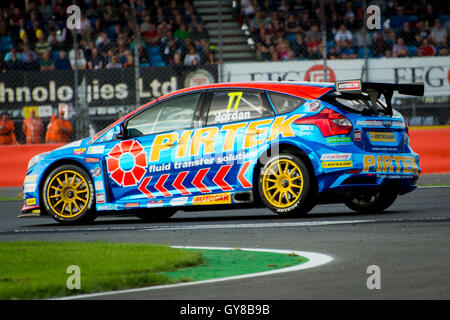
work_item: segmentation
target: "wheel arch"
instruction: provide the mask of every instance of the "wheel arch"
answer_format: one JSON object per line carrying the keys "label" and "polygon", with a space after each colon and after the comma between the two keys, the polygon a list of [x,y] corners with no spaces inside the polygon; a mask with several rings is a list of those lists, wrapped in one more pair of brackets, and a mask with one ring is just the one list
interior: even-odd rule
{"label": "wheel arch", "polygon": [[67,165],[69,164],[74,165],[82,169],[92,178],[87,168],[78,161],[73,159],[67,158],[63,158],[65,159],[59,159],[50,164],[44,171],[41,177],[38,188],[39,202],[42,208],[43,201],[42,196],[42,189],[44,186],[45,182],[47,178],[54,169],[63,165]]}
{"label": "wheel arch", "polygon": [[311,184],[313,192],[317,194],[318,192],[318,185],[317,176],[318,172],[314,168],[313,161],[315,161],[313,157],[313,160],[302,148],[297,145],[292,144],[287,142],[280,142],[282,143],[273,144],[268,147],[265,151],[261,153],[254,168],[253,173],[252,181],[253,187],[253,195],[256,203],[262,203],[257,189],[260,170],[264,165],[261,159],[266,155],[270,157],[272,156],[272,152],[285,153],[293,154],[301,159],[305,164],[307,168],[311,175]]}

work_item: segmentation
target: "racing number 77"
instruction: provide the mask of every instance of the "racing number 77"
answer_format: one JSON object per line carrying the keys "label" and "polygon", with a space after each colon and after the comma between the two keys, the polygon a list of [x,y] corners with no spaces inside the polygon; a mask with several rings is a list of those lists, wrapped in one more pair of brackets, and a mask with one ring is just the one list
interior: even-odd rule
{"label": "racing number 77", "polygon": [[230,110],[233,103],[235,97],[237,97],[236,101],[234,105],[234,109],[237,110],[239,105],[240,99],[242,98],[243,92],[231,92],[227,94],[230,97],[229,100],[227,108],[227,110]]}

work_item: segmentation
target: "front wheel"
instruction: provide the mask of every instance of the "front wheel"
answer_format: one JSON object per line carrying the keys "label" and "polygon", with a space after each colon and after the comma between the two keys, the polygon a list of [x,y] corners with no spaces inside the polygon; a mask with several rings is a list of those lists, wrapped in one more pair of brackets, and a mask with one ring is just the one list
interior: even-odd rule
{"label": "front wheel", "polygon": [[384,190],[376,193],[366,194],[354,194],[348,197],[345,202],[346,206],[355,211],[362,213],[378,213],[383,211],[392,205],[398,196],[398,192],[391,190]]}
{"label": "front wheel", "polygon": [[96,217],[94,194],[94,188],[92,180],[87,172],[78,166],[72,165],[63,165],[53,170],[46,179],[40,195],[47,213],[60,223],[65,224],[72,224],[91,223]]}
{"label": "front wheel", "polygon": [[287,154],[282,154],[271,159],[260,171],[259,184],[259,193],[262,201],[267,208],[280,215],[285,216],[297,216],[305,214],[313,208],[314,204],[312,182],[312,178],[308,169],[304,162],[295,155]]}

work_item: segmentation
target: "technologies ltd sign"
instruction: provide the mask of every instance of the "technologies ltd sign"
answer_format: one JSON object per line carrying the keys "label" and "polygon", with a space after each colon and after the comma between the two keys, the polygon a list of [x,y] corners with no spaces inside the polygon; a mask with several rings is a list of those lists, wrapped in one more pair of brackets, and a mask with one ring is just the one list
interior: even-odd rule
{"label": "technologies ltd sign", "polygon": [[[141,68],[137,86],[135,80],[134,69],[119,69],[85,70],[79,72],[79,80],[78,93],[89,106],[134,106],[136,102],[136,89],[139,93],[140,103],[144,104],[154,97],[158,97],[176,90],[185,86],[186,78],[191,77],[197,71],[187,68],[151,67],[149,68]],[[51,104],[55,106],[59,103],[66,103],[73,102],[75,96],[73,71],[55,71],[53,72],[10,72],[0,75],[0,108],[4,110],[22,108],[24,104],[31,104],[35,105],[44,104]],[[215,67],[208,68],[202,67],[202,72],[209,74],[202,82],[215,82],[217,78],[217,71]]]}

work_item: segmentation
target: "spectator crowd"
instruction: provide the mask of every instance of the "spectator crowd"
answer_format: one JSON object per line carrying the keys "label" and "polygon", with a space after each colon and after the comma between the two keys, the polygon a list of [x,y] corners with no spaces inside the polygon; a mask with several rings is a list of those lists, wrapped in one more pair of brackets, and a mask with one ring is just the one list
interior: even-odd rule
{"label": "spectator crowd", "polygon": [[[70,0],[32,0],[24,2],[9,2],[0,4],[0,67],[2,71],[15,70],[46,71],[50,70],[87,69],[118,68],[134,67],[135,63],[134,41],[137,29],[139,66],[157,65],[162,66],[170,64],[181,65],[215,64],[213,48],[209,43],[209,34],[191,1],[163,0],[135,0],[136,25],[130,2],[117,0],[94,0],[76,1],[81,11],[80,29],[70,30],[66,22],[70,15],[65,10],[74,3]],[[78,44],[78,50],[74,51],[74,36]]]}
{"label": "spectator crowd", "polygon": [[[366,3],[378,5],[380,9],[381,29],[367,30],[362,6],[363,2],[356,0],[348,1],[344,0],[330,1],[325,0],[324,10],[326,23],[327,59],[344,59],[363,58],[365,43],[368,48],[368,57],[378,58],[449,55],[450,49],[448,45],[450,33],[449,10],[450,5],[446,1],[430,0],[421,0],[412,2],[404,0],[372,1]],[[245,24],[250,32],[256,48],[256,59],[262,61],[271,61],[317,59],[323,58],[323,47],[321,30],[320,7],[320,0],[281,0],[277,1],[255,0],[241,0],[239,10],[240,24]]]}

